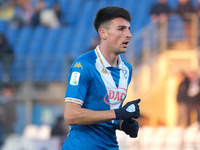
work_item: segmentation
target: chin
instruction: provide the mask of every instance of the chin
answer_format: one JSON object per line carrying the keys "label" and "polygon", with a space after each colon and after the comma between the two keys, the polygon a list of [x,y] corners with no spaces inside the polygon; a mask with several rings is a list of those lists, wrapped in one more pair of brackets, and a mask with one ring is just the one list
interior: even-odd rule
{"label": "chin", "polygon": [[119,53],[125,53],[127,50],[127,48],[120,50]]}
{"label": "chin", "polygon": [[117,48],[115,52],[118,56],[118,54],[125,53],[127,50],[127,48],[119,48],[117,51]]}

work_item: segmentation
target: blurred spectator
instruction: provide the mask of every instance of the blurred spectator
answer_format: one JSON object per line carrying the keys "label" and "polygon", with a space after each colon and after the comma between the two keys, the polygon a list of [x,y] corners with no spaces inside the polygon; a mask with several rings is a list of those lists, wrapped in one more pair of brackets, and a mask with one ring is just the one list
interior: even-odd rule
{"label": "blurred spectator", "polygon": [[9,21],[13,18],[14,14],[14,10],[16,6],[17,2],[16,4],[16,1],[12,0],[9,0],[8,3],[6,3],[0,7],[0,19]]}
{"label": "blurred spectator", "polygon": [[4,134],[2,129],[0,127],[0,150],[3,145],[5,140]]}
{"label": "blurred spectator", "polygon": [[187,40],[188,43],[191,48],[193,47],[192,43],[191,39],[192,41],[191,28],[192,14],[195,14],[196,12],[195,8],[193,6],[191,1],[189,0],[179,0],[178,6],[177,7],[175,11],[176,15],[177,14],[183,19],[185,28],[185,32]]}
{"label": "blurred spectator", "polygon": [[3,132],[5,135],[5,136],[9,135],[9,134],[14,132],[13,129],[14,131],[13,127],[16,120],[15,102],[14,99],[14,88],[8,85],[2,89],[2,94],[0,96],[0,128]]}
{"label": "blurred spectator", "polygon": [[198,116],[197,120],[200,116],[199,106],[200,100],[200,80],[196,72],[194,71],[193,71],[188,74],[189,82],[189,84],[187,92],[187,107],[188,105],[187,110],[187,125],[190,125],[191,123],[191,114],[192,110],[196,110],[198,114]]}
{"label": "blurred spectator", "polygon": [[60,21],[61,19],[61,14],[62,16],[60,7],[59,3],[54,3],[53,5],[53,9],[55,13],[58,20]]}
{"label": "blurred spectator", "polygon": [[99,41],[99,37],[96,37],[92,38],[90,47],[84,52],[87,52],[96,48],[97,46],[98,44],[99,46],[100,39]]}
{"label": "blurred spectator", "polygon": [[198,45],[200,49],[200,0],[198,0],[198,13],[197,11],[198,15],[198,30],[199,28],[198,33]]}
{"label": "blurred spectator", "polygon": [[198,15],[200,19],[200,0],[198,0]]}
{"label": "blurred spectator", "polygon": [[61,142],[61,147],[64,143],[64,140],[65,142],[67,136],[69,132],[69,128],[67,124],[65,122],[63,118],[64,117],[58,117],[55,124],[52,129],[51,132],[51,136],[53,137],[57,137],[59,138]]}
{"label": "blurred spectator", "polygon": [[185,127],[187,123],[186,120],[187,122],[187,103],[186,105],[187,97],[187,92],[189,84],[189,80],[185,73],[184,72],[180,72],[179,75],[180,83],[178,89],[177,97],[178,107],[178,117],[177,124],[178,126],[182,126]]}
{"label": "blurred spectator", "polygon": [[42,25],[52,28],[58,27],[60,23],[59,24],[59,20],[58,15],[60,18],[59,14],[60,15],[59,7],[56,3],[52,8],[47,9],[45,3],[45,1],[41,0],[36,4],[36,5],[33,17],[32,18],[32,25],[35,26]]}
{"label": "blurred spectator", "polygon": [[0,7],[4,4],[4,0],[0,0]]}
{"label": "blurred spectator", "polygon": [[40,17],[41,13],[45,8],[45,3],[42,1],[38,1],[38,2],[35,7],[34,10],[33,17],[32,15],[31,23],[33,26],[37,26],[41,25]]}
{"label": "blurred spectator", "polygon": [[15,8],[15,12],[14,16],[11,21],[10,24],[11,26],[15,26],[20,27],[24,25],[28,25],[31,24],[31,19],[33,15],[33,9],[30,3],[23,3],[21,4]]}
{"label": "blurred spectator", "polygon": [[163,23],[167,21],[168,20],[168,16],[171,10],[170,9],[169,5],[168,5],[166,0],[158,0],[158,2],[152,6],[151,11],[150,9],[151,20],[156,23]]}
{"label": "blurred spectator", "polygon": [[190,16],[187,15],[190,15],[196,12],[195,8],[193,6],[191,1],[189,0],[180,0],[177,2],[179,2],[177,7],[175,11],[175,13],[181,16],[185,22],[189,22],[191,21]]}
{"label": "blurred spectator", "polygon": [[55,124],[52,129],[51,134],[53,136],[66,136],[69,132],[69,130],[67,126],[62,117],[58,117]]}
{"label": "blurred spectator", "polygon": [[17,0],[18,4],[21,6],[27,5],[31,3],[30,2],[33,0]]}
{"label": "blurred spectator", "polygon": [[41,14],[41,18],[40,18],[43,25],[51,28],[55,28],[59,26],[60,24],[60,20],[61,14],[60,7],[58,3],[54,3],[52,7],[53,8],[50,8],[43,10]]}
{"label": "blurred spectator", "polygon": [[7,37],[3,34],[0,34],[0,60],[2,64],[3,68],[3,80],[4,82],[8,82],[10,78],[10,72],[9,74],[10,65],[13,63],[14,59],[14,53],[6,38]]}

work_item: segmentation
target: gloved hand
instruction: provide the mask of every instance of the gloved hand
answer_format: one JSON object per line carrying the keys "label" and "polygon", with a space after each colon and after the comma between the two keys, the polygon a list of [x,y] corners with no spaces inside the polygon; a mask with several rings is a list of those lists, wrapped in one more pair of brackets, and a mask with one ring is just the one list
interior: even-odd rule
{"label": "gloved hand", "polygon": [[124,106],[123,107],[119,109],[115,109],[114,111],[115,111],[116,118],[117,120],[121,119],[125,120],[126,119],[136,118],[135,119],[139,118],[140,114],[140,111],[138,103],[142,100],[138,99],[137,100],[129,102]]}
{"label": "gloved hand", "polygon": [[136,138],[138,134],[139,126],[137,121],[133,119],[126,119],[128,120],[123,120],[122,124],[121,125],[121,130],[123,131],[132,138]]}

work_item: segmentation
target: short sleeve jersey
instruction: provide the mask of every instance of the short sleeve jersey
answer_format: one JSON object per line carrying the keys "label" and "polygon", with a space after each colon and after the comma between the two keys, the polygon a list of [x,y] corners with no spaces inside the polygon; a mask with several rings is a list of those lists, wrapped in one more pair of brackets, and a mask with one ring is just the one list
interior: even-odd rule
{"label": "short sleeve jersey", "polygon": [[[72,65],[69,76],[68,81],[68,85],[65,97],[65,102],[71,102],[79,104],[84,108],[92,110],[101,111],[106,110],[117,109],[121,107],[122,103],[126,97],[127,89],[131,79],[132,73],[132,68],[130,64],[122,59],[118,55],[118,67],[113,67],[106,61],[101,52],[98,45],[96,49],[82,55],[76,59]],[[89,125],[72,125],[70,132],[62,150],[95,150],[103,150],[101,149],[118,150],[118,143],[116,139],[116,133],[115,135],[116,126],[118,122],[117,120],[113,120],[107,122]]]}

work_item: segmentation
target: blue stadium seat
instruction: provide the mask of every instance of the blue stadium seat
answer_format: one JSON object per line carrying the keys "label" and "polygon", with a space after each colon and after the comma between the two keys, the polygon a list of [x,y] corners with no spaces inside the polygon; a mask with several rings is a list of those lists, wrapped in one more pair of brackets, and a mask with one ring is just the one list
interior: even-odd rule
{"label": "blue stadium seat", "polygon": [[55,0],[45,0],[45,4],[47,8],[52,8],[53,4],[54,4]]}
{"label": "blue stadium seat", "polygon": [[110,1],[113,3],[110,5],[116,6],[123,7],[127,4],[128,0],[124,1],[125,0],[116,0],[118,1],[115,0]]}
{"label": "blue stadium seat", "polygon": [[82,2],[83,4],[82,0],[77,0],[75,1],[69,1],[71,2],[67,5],[69,5],[68,9],[69,7],[67,14],[66,13],[66,18],[65,18],[67,22],[71,25],[75,25],[79,19],[81,13],[80,9],[81,11],[81,8],[83,8]]}
{"label": "blue stadium seat", "polygon": [[83,38],[82,42],[83,44],[82,43],[83,47],[83,51],[80,53],[83,53],[87,51],[91,46],[91,43],[93,39],[94,38],[98,37],[98,35],[96,31],[93,27],[89,28],[88,31],[87,38]]}
{"label": "blue stadium seat", "polygon": [[62,58],[56,59],[50,62],[49,65],[51,66],[49,70],[47,77],[46,75],[47,79],[47,80],[52,81],[52,80],[55,81],[62,81],[63,79],[63,71],[62,73],[63,69],[63,66],[66,64],[64,60],[65,60],[63,56]]}
{"label": "blue stadium seat", "polygon": [[67,12],[67,11],[69,8],[69,0],[57,0],[58,4],[59,3],[61,11],[66,12]]}
{"label": "blue stadium seat", "polygon": [[68,19],[69,11],[69,6],[70,8],[69,1],[67,0],[57,0],[58,4],[59,2],[61,12],[62,16],[61,14],[61,19],[60,20],[62,24],[68,24],[69,23]]}
{"label": "blue stadium seat", "polygon": [[63,75],[62,73],[63,69],[63,65],[67,63],[64,62],[67,61],[63,58],[65,57],[59,58],[55,58],[51,56],[47,57],[48,56],[43,57],[39,58],[41,59],[36,59],[34,60],[33,71],[33,80],[36,81],[41,81],[45,82],[54,81],[59,81],[63,80]]}
{"label": "blue stadium seat", "polygon": [[26,108],[24,103],[16,103],[16,115],[21,117],[17,117],[16,122],[15,120],[14,131],[15,133],[23,135],[22,134],[24,129],[26,125],[25,117],[26,113]]}
{"label": "blue stadium seat", "polygon": [[56,45],[59,38],[60,32],[60,28],[52,28],[52,29],[50,28],[47,32],[46,39],[45,37],[44,43],[43,50],[42,48],[41,54],[44,55],[51,55],[56,53],[56,48],[55,44]]}
{"label": "blue stadium seat", "polygon": [[76,59],[80,54],[83,54],[81,53],[85,50],[84,49],[82,45],[83,44],[85,43],[82,43],[82,41],[85,37],[82,35],[83,36],[78,36],[76,37],[76,41],[73,42],[71,47],[70,52],[69,54],[72,59]]}
{"label": "blue stadium seat", "polygon": [[197,10],[198,8],[198,0],[191,0],[193,4],[193,5]]}
{"label": "blue stadium seat", "polygon": [[37,57],[33,58],[33,64],[32,69],[33,75],[32,77],[33,81],[41,81],[45,80],[46,76],[48,73],[48,68],[50,68],[49,61],[50,58],[48,57],[44,57],[36,58]]}
{"label": "blue stadium seat", "polygon": [[168,3],[171,9],[174,10],[176,9],[178,4],[178,0],[168,0]]}
{"label": "blue stadium seat", "polygon": [[32,28],[30,26],[26,26],[22,28],[21,27],[21,31],[20,29],[18,36],[19,35],[17,39],[15,40],[16,42],[14,44],[14,49],[16,54],[23,55],[27,54],[29,43],[31,39],[31,38],[30,34],[31,36],[33,31]]}
{"label": "blue stadium seat", "polygon": [[7,29],[9,22],[10,21],[4,20],[0,20],[0,33],[5,33],[5,32]]}
{"label": "blue stadium seat", "polygon": [[27,79],[27,68],[30,67],[26,65],[28,65],[26,57],[24,57],[24,55],[19,56],[18,54],[15,58],[15,62],[11,65],[11,73],[10,71],[11,80],[20,82],[23,81],[27,81],[28,77]]}
{"label": "blue stadium seat", "polygon": [[56,56],[60,56],[68,54],[69,50],[71,46],[72,41],[75,41],[74,34],[75,36],[74,32],[74,28],[72,27],[66,27],[62,28],[60,32],[60,36],[56,44],[58,44],[54,47],[56,47]]}
{"label": "blue stadium seat", "polygon": [[28,55],[36,56],[40,54],[44,45],[43,43],[45,42],[43,42],[46,38],[46,34],[47,28],[46,28],[42,26],[39,26],[35,28],[34,31],[33,36],[32,34],[30,44],[28,49],[29,51],[28,50]]}
{"label": "blue stadium seat", "polygon": [[1,81],[3,76],[3,72],[2,63],[0,61],[0,81]]}
{"label": "blue stadium seat", "polygon": [[11,27],[7,29],[9,30],[6,31],[6,35],[8,40],[12,47],[14,47],[15,44],[17,39],[18,39],[19,33],[19,28],[15,27]]}
{"label": "blue stadium seat", "polygon": [[168,20],[168,41],[174,42],[175,41],[180,41],[185,39],[184,24],[184,23],[181,17],[177,15],[170,15],[169,19]]}
{"label": "blue stadium seat", "polygon": [[97,6],[96,10],[97,10],[103,7],[108,6],[109,1],[105,0],[99,0],[101,1],[97,1]]}
{"label": "blue stadium seat", "polygon": [[[140,1],[134,1],[135,3],[132,2],[132,6],[133,5],[138,7],[134,7],[136,8],[131,11],[130,9],[130,11],[132,12],[133,16],[132,18],[134,19],[132,22],[132,28],[133,28],[132,30],[133,32],[141,30],[144,26],[150,22],[150,19],[149,14],[151,6],[153,2],[151,1],[142,0]],[[129,9],[131,8],[129,6],[128,10]]]}

